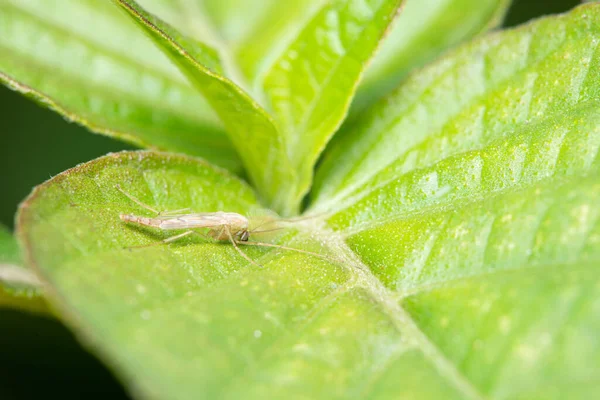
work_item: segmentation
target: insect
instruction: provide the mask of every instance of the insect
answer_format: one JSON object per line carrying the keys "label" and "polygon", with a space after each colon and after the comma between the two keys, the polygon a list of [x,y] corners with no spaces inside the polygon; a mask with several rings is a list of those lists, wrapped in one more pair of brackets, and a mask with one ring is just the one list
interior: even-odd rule
{"label": "insect", "polygon": [[[241,250],[239,245],[247,245],[278,248],[308,254],[331,261],[331,258],[317,253],[280,245],[253,241],[249,241],[251,233],[271,232],[280,228],[258,231],[249,229],[249,219],[242,215],[232,212],[191,213],[189,208],[178,210],[161,212],[142,202],[122,189],[119,185],[115,185],[117,189],[131,200],[140,206],[156,214],[154,217],[146,217],[128,214],[119,214],[121,220],[130,223],[157,228],[163,230],[185,230],[185,231],[150,245],[134,246],[138,248],[170,243],[193,234],[197,234],[206,238],[218,241],[229,241],[243,258],[256,266],[260,266]],[[196,229],[207,229],[207,234],[200,232]]]}

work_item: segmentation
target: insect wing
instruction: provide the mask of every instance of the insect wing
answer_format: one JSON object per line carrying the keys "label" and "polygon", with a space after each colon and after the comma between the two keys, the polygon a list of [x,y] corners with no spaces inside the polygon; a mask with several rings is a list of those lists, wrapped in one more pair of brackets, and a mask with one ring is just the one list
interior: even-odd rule
{"label": "insect wing", "polygon": [[163,229],[182,229],[205,228],[212,228],[224,225],[222,218],[209,213],[197,213],[195,214],[185,214],[174,216],[162,216],[158,217],[161,221],[160,227]]}

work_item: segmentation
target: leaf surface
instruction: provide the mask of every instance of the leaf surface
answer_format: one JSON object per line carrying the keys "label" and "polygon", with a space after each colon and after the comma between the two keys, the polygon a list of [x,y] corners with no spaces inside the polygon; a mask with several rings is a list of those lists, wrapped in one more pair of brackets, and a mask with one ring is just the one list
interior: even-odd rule
{"label": "leaf surface", "polygon": [[448,49],[500,24],[511,2],[510,0],[424,0],[407,2],[393,28],[387,36],[377,55],[365,73],[353,104],[352,112],[356,113],[391,91],[412,70],[422,66],[431,61]]}
{"label": "leaf surface", "polygon": [[214,163],[239,172],[241,164],[219,120],[202,97],[158,49],[122,15],[116,7],[103,1],[88,0],[48,2],[43,0],[5,0],[0,5],[0,79],[3,83],[95,132],[106,134],[142,146],[157,149],[167,149],[203,157]]}

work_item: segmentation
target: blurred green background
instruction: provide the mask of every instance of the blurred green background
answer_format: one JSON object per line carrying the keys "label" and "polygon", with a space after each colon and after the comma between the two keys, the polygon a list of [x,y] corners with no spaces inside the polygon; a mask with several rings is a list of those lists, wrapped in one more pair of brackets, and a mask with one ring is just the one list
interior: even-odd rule
{"label": "blurred green background", "polygon": [[[0,400],[27,399],[57,395],[64,399],[95,398],[128,398],[123,389],[102,364],[80,347],[73,335],[59,322],[46,318],[14,311],[0,309]],[[2,112],[2,134],[0,138],[0,171],[2,171],[0,205],[0,223],[12,228],[14,215],[20,201],[27,196],[34,186],[71,167],[110,152],[130,149],[134,147],[88,131],[39,106],[20,95],[4,87],[0,87],[0,105]],[[536,17],[566,11],[582,2],[578,0],[515,0],[506,18],[505,26],[513,26]]]}

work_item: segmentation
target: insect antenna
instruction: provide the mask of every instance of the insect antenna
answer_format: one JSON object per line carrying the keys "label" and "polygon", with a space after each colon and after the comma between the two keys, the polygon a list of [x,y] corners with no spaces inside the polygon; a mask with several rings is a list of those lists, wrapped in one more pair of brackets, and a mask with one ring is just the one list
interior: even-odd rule
{"label": "insect antenna", "polygon": [[326,256],[318,253],[285,246],[281,245],[261,242],[249,241],[241,242],[243,241],[238,241],[237,244],[246,245],[277,248],[294,251],[314,256],[335,263],[341,262],[341,260]]}
{"label": "insect antenna", "polygon": [[280,230],[285,229],[285,227],[279,227],[270,229],[262,230],[256,230],[258,227],[255,228],[249,231],[248,232],[252,234],[258,234],[263,233],[272,232]]}
{"label": "insect antenna", "polygon": [[160,211],[157,210],[142,202],[130,194],[123,190],[119,184],[115,185],[115,186],[118,191],[119,191],[131,200],[140,206],[158,215],[160,215]]}

